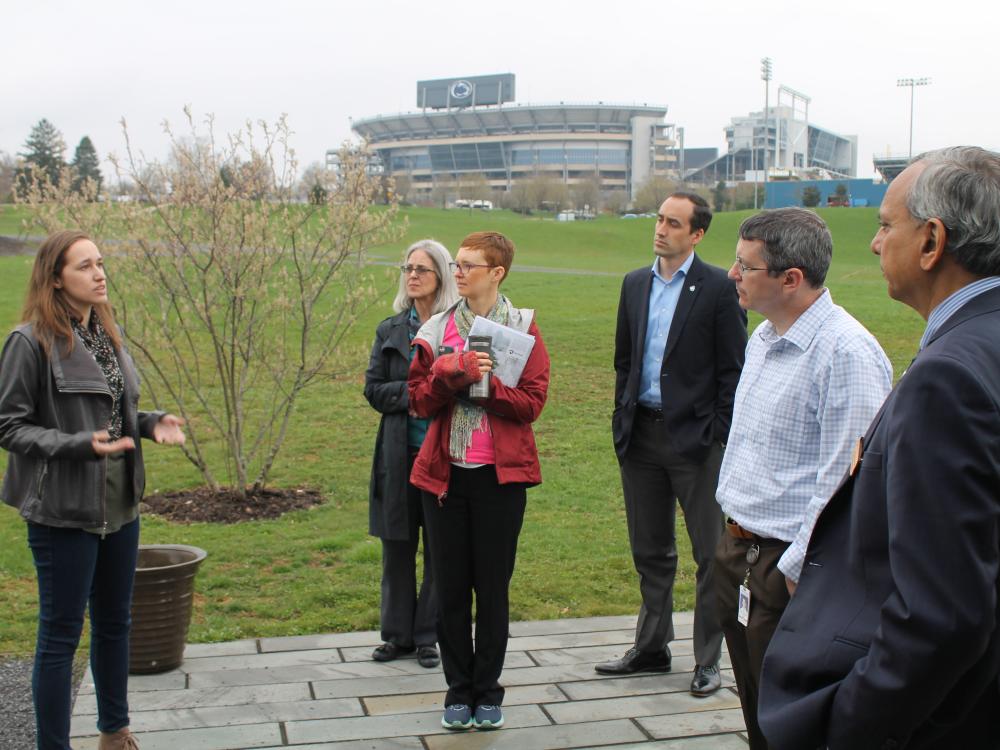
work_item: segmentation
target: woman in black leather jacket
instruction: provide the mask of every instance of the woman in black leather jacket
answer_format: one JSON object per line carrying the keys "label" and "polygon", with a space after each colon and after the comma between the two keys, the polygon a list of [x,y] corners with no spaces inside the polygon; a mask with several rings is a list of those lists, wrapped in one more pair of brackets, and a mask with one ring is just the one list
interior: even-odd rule
{"label": "woman in black leather jacket", "polygon": [[435,313],[448,308],[457,300],[456,284],[448,266],[452,258],[444,246],[433,240],[421,240],[410,246],[404,256],[398,292],[393,305],[397,314],[379,323],[365,382],[364,396],[382,416],[376,440],[370,487],[370,533],[382,539],[381,634],[384,643],[375,649],[372,656],[375,661],[389,661],[415,650],[419,664],[430,669],[440,663],[436,643],[436,609],[432,571],[424,537],[424,574],[418,594],[416,583],[416,557],[423,521],[420,491],[409,483],[409,473],[426,431],[427,421],[408,415],[407,379],[411,354],[410,343],[419,326]]}
{"label": "woman in black leather jacket", "polygon": [[91,662],[98,707],[99,750],[133,750],[139,746],[128,728],[127,678],[130,610],[139,534],[138,503],[145,487],[140,437],[167,444],[184,443],[183,420],[170,414],[138,411],[139,379],[109,305],[103,260],[97,246],[82,232],[64,231],[48,236],[38,251],[25,301],[22,324],[8,336],[0,356],[0,445],[10,453],[0,496],[27,520],[27,535],[37,572],[39,593],[39,624],[32,682],[39,750],[70,750],[71,670],[88,604],[91,624]]}

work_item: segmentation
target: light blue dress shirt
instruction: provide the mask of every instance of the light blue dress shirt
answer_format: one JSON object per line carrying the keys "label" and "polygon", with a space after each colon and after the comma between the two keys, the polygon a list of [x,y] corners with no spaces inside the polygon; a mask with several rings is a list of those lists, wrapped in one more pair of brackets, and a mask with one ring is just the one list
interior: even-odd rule
{"label": "light blue dress shirt", "polygon": [[919,348],[922,350],[930,339],[943,324],[956,312],[963,306],[975,297],[994,288],[1000,287],[1000,276],[990,276],[968,284],[945,298],[929,315],[925,331],[921,339]]}
{"label": "light blue dress shirt", "polygon": [[687,275],[695,257],[693,251],[668,282],[661,274],[658,267],[659,257],[655,259],[651,269],[653,278],[648,301],[648,316],[644,346],[638,400],[641,405],[657,409],[661,408],[661,374],[663,357],[668,336],[679,298]]}
{"label": "light blue dress shirt", "polygon": [[743,371],[736,391],[732,426],[720,473],[717,498],[725,514],[758,535],[790,542],[777,567],[792,580],[798,581],[807,545],[815,522],[850,465],[851,453],[891,389],[892,366],[875,338],[840,306],[835,305],[826,289],[783,335],[778,335],[770,321],[764,320],[749,338]]}

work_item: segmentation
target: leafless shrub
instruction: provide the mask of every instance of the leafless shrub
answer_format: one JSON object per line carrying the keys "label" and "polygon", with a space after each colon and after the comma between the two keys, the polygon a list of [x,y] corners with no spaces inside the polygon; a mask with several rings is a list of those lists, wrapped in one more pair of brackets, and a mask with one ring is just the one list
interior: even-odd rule
{"label": "leafless shrub", "polygon": [[186,109],[186,132],[182,138],[165,122],[171,155],[163,161],[149,160],[133,149],[124,120],[125,157],[111,157],[120,182],[133,185],[132,201],[94,201],[94,184],[80,194],[45,183],[33,184],[22,200],[34,209],[34,220],[48,230],[73,226],[88,232],[107,254],[115,307],[154,403],[188,419],[186,454],[210,487],[220,488],[220,476],[244,493],[264,486],[283,445],[302,390],[324,379],[359,314],[372,302],[377,292],[364,262],[368,248],[399,238],[396,204],[375,207],[381,180],[369,173],[367,151],[345,146],[323,202],[314,205],[297,200],[297,167],[287,122],[247,124],[241,131],[218,139],[210,117],[200,126]]}

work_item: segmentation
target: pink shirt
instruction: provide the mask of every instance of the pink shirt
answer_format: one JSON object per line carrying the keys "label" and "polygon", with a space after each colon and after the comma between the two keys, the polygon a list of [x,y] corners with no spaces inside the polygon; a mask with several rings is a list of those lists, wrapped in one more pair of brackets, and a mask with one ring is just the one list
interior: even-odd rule
{"label": "pink shirt", "polygon": [[[471,444],[466,451],[465,464],[475,465],[486,464],[492,465],[496,463],[494,444],[487,417],[485,421],[486,429],[477,429],[473,432]],[[443,345],[452,347],[455,352],[459,352],[465,349],[465,341],[458,332],[453,313],[449,318],[444,332]],[[453,457],[453,463],[458,463],[457,457]]]}

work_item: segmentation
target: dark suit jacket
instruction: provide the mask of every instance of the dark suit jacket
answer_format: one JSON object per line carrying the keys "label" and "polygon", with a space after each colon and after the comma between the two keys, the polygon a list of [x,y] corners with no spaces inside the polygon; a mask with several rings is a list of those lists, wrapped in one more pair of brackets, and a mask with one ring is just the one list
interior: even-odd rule
{"label": "dark suit jacket", "polygon": [[865,437],[861,468],[837,490],[816,524],[797,591],[782,618],[764,659],[758,719],[772,747],[783,750],[829,746],[830,750],[878,748],[964,748],[997,747],[998,737],[969,737],[968,711],[1000,718],[997,683],[1000,660],[998,585],[1000,566],[1000,288],[974,298],[946,321],[892,391]]}
{"label": "dark suit jacket", "polygon": [[[735,393],[743,364],[747,339],[746,314],[739,305],[734,283],[728,279],[725,270],[703,263],[696,255],[685,280],[667,338],[661,370],[661,393],[667,439],[675,452],[693,461],[704,460],[713,442],[726,443],[730,429]],[[615,406],[612,422],[614,445],[620,461],[624,457],[630,440],[637,402],[648,317],[649,296],[653,278],[650,265],[628,273],[623,281],[618,312],[614,361],[616,373]]]}

